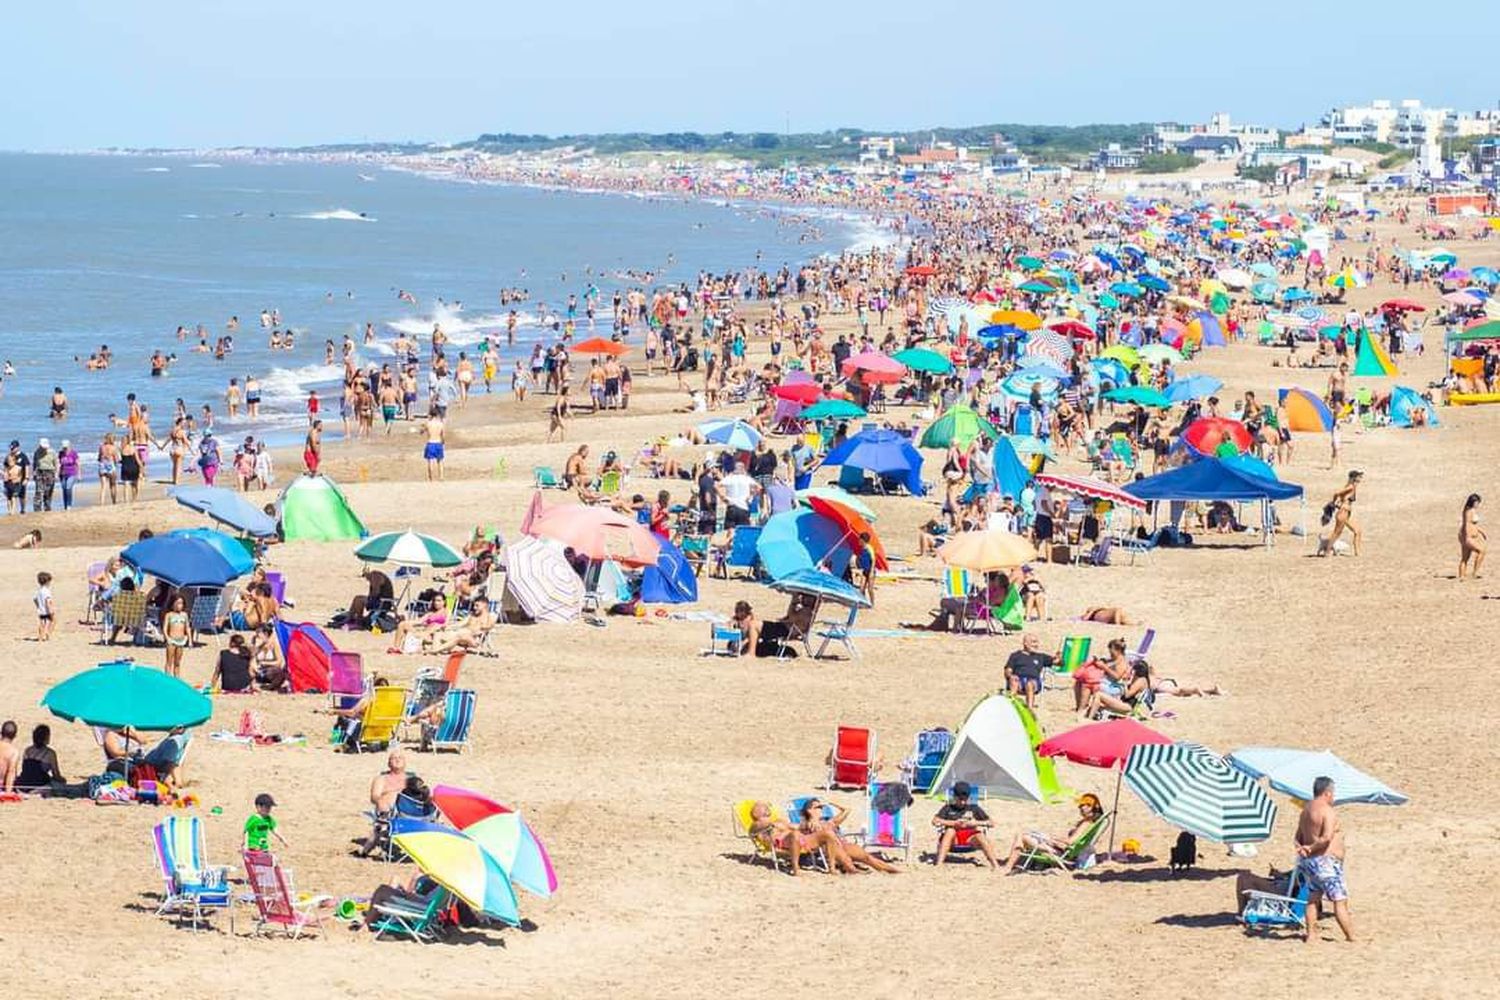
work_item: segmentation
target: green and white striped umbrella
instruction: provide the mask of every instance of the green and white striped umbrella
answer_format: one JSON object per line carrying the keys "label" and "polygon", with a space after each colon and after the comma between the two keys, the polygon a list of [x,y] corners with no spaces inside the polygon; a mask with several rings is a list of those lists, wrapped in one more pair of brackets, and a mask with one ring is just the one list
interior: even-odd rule
{"label": "green and white striped umbrella", "polygon": [[401,532],[390,532],[374,536],[361,544],[355,551],[356,557],[363,561],[375,563],[389,562],[408,566],[451,567],[463,562],[463,555],[441,540],[408,530]]}
{"label": "green and white striped umbrella", "polygon": [[1170,744],[1137,744],[1128,755],[1123,773],[1125,783],[1160,817],[1172,825],[1219,843],[1260,842],[1270,837],[1277,810],[1269,794],[1246,774],[1230,766],[1223,759],[1196,743],[1182,742]]}

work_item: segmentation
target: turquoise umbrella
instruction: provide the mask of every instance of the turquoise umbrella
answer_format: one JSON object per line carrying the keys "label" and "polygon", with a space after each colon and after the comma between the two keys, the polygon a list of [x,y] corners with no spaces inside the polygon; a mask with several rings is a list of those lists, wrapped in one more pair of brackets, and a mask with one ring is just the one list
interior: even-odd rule
{"label": "turquoise umbrella", "polygon": [[212,701],[186,683],[155,668],[126,661],[104,663],[69,678],[47,691],[40,703],[59,717],[93,726],[116,728],[128,726],[136,730],[165,731],[181,726],[190,727],[205,723],[212,715]]}
{"label": "turquoise umbrella", "polygon": [[1105,392],[1103,398],[1118,402],[1133,403],[1145,406],[1164,408],[1170,407],[1171,403],[1160,391],[1146,386],[1125,386]]}
{"label": "turquoise umbrella", "polygon": [[893,359],[902,363],[910,370],[938,374],[949,374],[955,369],[950,360],[937,352],[922,347],[914,347],[903,350],[892,355]]}
{"label": "turquoise umbrella", "polygon": [[797,414],[798,418],[807,420],[830,419],[857,419],[865,417],[867,413],[865,409],[849,400],[837,399],[825,399],[812,404]]}

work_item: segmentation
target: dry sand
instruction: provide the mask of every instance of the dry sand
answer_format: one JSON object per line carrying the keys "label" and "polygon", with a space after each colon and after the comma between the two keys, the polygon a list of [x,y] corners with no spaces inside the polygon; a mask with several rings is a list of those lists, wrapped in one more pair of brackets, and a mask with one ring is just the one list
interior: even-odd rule
{"label": "dry sand", "polygon": [[[1168,699],[1160,730],[1223,750],[1251,744],[1329,747],[1411,793],[1406,808],[1345,807],[1353,913],[1363,941],[1346,947],[1327,920],[1322,947],[1247,937],[1232,919],[1235,870],[1289,864],[1293,815],[1285,805],[1274,839],[1247,863],[1204,841],[1199,870],[1171,879],[1160,863],[1107,865],[1081,875],[997,876],[968,864],[914,865],[899,875],[785,877],[753,863],[730,829],[729,802],[749,795],[780,801],[818,788],[835,724],[874,726],[890,773],[921,727],[959,725],[970,706],[1000,683],[1002,662],[1017,640],[926,635],[866,639],[855,663],[703,659],[707,625],[659,620],[501,628],[496,659],[469,659],[463,679],[480,694],[470,753],[411,758],[427,780],[470,786],[521,806],[552,851],[562,884],[554,901],[521,898],[534,929],[465,932],[453,943],[419,947],[334,927],[320,941],[264,941],[223,931],[180,931],[153,914],[160,889],[147,837],[162,810],[53,800],[0,806],[0,933],[13,986],[37,996],[204,996],[271,992],[291,996],[702,996],[717,992],[890,997],[955,992],[1028,996],[1492,996],[1500,857],[1493,702],[1481,682],[1500,639],[1493,583],[1454,581],[1459,504],[1471,490],[1496,499],[1494,409],[1443,409],[1441,429],[1346,433],[1346,465],[1367,471],[1357,510],[1367,552],[1358,558],[1313,559],[1311,545],[1283,536],[1271,552],[1243,540],[1157,554],[1138,566],[1043,568],[1056,619],[1037,628],[1046,646],[1083,629],[1064,620],[1089,603],[1121,604],[1159,630],[1154,660],[1162,675],[1227,687],[1220,699]],[[196,738],[189,762],[214,862],[236,863],[241,824],[257,791],[273,791],[299,889],[359,896],[404,869],[348,856],[380,757],[332,754],[317,697],[218,698],[210,729],[233,728],[242,709],[255,708],[273,732],[309,734],[307,748],[251,748]],[[417,527],[458,542],[479,522],[515,534],[536,462],[560,467],[574,440],[633,454],[643,440],[684,426],[688,418],[662,412],[682,397],[639,390],[631,415],[574,421],[568,445],[542,445],[544,402],[498,405],[456,432],[448,483],[420,483],[417,438],[368,449],[329,446],[329,466],[373,531]],[[0,706],[28,735],[46,687],[109,656],[80,625],[84,565],[114,551],[138,530],[201,523],[189,511],[161,501],[52,518],[48,549],[2,555]],[[321,621],[361,586],[349,545],[290,544],[274,551],[303,619]],[[1226,379],[1225,396],[1297,383],[1321,391],[1325,375],[1270,367],[1283,352],[1237,345],[1193,365]],[[1308,487],[1308,525],[1344,473],[1328,470],[1326,435],[1302,435],[1285,477]],[[885,585],[862,624],[878,628],[925,616],[937,601],[935,582]],[[913,559],[916,525],[935,512],[935,501],[873,499],[891,551]],[[48,646],[28,641],[35,572],[53,571],[63,626]],[[1126,792],[1118,830],[1163,860],[1175,833]],[[1072,807],[993,804],[1001,831],[1066,827]],[[386,656],[376,636],[336,633],[373,668],[402,681],[432,658]],[[751,583],[704,580],[701,607],[725,611],[741,596],[774,615],[782,602]],[[98,764],[88,731],[53,720],[64,773],[76,779]],[[1039,714],[1052,733],[1075,725],[1069,693],[1050,689]],[[1402,383],[1421,386],[1443,370],[1438,350],[1402,360]],[[1062,764],[1065,783],[1109,797],[1113,775]],[[911,816],[919,850],[932,849],[931,802],[919,801]],[[187,679],[206,682],[215,653],[210,645],[187,653]],[[1495,253],[1455,240],[1466,265]],[[1088,626],[1096,641],[1140,631]],[[1361,305],[1390,294],[1380,285],[1359,295]],[[833,794],[860,814],[861,797]]]}

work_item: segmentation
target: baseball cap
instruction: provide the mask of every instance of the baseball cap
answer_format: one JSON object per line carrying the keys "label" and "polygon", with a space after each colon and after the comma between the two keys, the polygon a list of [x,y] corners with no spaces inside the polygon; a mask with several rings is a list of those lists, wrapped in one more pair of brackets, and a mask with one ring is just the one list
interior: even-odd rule
{"label": "baseball cap", "polygon": [[952,787],[952,795],[955,797],[968,797],[971,792],[971,787],[969,783],[964,781],[957,781]]}
{"label": "baseball cap", "polygon": [[276,803],[273,797],[268,793],[259,793],[254,800],[254,805],[258,808],[266,808],[275,807]]}

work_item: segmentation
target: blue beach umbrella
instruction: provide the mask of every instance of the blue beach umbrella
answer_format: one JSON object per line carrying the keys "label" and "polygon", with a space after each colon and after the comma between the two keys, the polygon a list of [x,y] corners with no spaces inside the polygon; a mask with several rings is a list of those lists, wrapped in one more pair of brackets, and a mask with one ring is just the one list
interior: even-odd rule
{"label": "blue beach umbrella", "polygon": [[723,445],[738,451],[752,451],[758,444],[762,437],[761,433],[743,421],[736,419],[719,419],[702,422],[696,428],[707,443]]}
{"label": "blue beach umbrella", "polygon": [[121,558],[129,565],[142,573],[155,577],[175,587],[221,587],[242,575],[215,547],[200,539],[170,535],[160,535],[134,543],[121,553]]}
{"label": "blue beach umbrella", "polygon": [[1166,387],[1162,394],[1172,403],[1182,403],[1192,399],[1207,397],[1222,388],[1223,381],[1215,377],[1206,375],[1193,375],[1186,378],[1175,380]]}
{"label": "blue beach umbrella", "polygon": [[205,514],[214,520],[256,537],[273,537],[276,533],[276,520],[245,499],[242,494],[222,487],[206,486],[181,486],[170,489],[169,494],[182,505]]}
{"label": "blue beach umbrella", "polygon": [[1137,277],[1135,282],[1147,289],[1162,292],[1169,291],[1171,287],[1170,283],[1163,279],[1152,274],[1145,274]]}
{"label": "blue beach umbrella", "polygon": [[1090,361],[1090,366],[1101,380],[1106,380],[1117,386],[1125,384],[1129,381],[1129,372],[1125,365],[1116,358],[1097,358]]}
{"label": "blue beach umbrella", "polygon": [[773,515],[764,525],[757,541],[756,552],[768,575],[775,581],[799,570],[811,570],[822,564],[842,574],[852,554],[841,526],[833,520],[810,509],[801,507]]}
{"label": "blue beach umbrella", "polygon": [[865,594],[839,577],[814,569],[809,568],[794,571],[773,582],[770,588],[786,593],[804,594],[850,607],[867,608],[872,606]]}
{"label": "blue beach umbrella", "polygon": [[1397,805],[1407,803],[1408,797],[1344,761],[1330,751],[1311,751],[1287,748],[1249,747],[1234,751],[1226,758],[1230,764],[1254,778],[1265,777],[1272,788],[1300,799],[1311,800],[1313,782],[1319,777],[1324,776],[1334,779],[1335,804],[1354,803]]}
{"label": "blue beach umbrella", "polygon": [[249,574],[254,568],[256,562],[250,552],[239,539],[216,530],[208,528],[177,529],[169,534],[178,537],[194,538],[204,542],[214,548],[230,565],[237,575]]}

